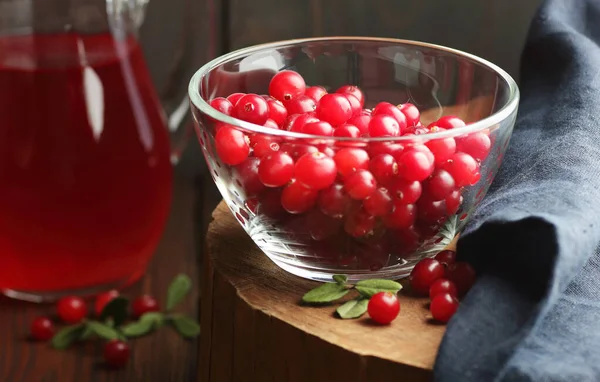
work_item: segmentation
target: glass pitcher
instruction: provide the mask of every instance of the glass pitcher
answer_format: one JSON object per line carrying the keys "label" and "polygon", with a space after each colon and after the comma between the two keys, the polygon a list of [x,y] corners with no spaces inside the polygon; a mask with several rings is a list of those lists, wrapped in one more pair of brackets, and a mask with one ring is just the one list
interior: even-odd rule
{"label": "glass pitcher", "polygon": [[0,0],[0,288],[7,296],[36,301],[51,300],[66,294],[93,294],[132,283],[142,275],[157,245],[168,215],[172,193],[172,158],[167,120],[152,83],[135,32],[142,21],[146,0]]}

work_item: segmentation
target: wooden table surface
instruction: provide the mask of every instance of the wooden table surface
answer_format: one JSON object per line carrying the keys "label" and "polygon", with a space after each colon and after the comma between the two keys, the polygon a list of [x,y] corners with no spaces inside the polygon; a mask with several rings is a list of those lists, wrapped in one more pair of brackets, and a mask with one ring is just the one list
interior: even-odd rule
{"label": "wooden table surface", "polygon": [[[39,305],[2,299],[0,305],[0,382],[84,382],[119,381],[170,382],[197,381],[199,357],[199,340],[184,340],[170,328],[165,327],[148,336],[131,340],[132,355],[128,366],[121,370],[107,370],[102,363],[102,341],[88,341],[64,351],[52,349],[48,343],[38,343],[28,340],[29,325],[35,316],[53,314],[53,305]],[[214,206],[209,204],[215,197],[197,182],[192,181],[189,177],[176,176],[171,216],[161,242],[145,276],[136,284],[123,291],[123,295],[132,298],[142,293],[149,293],[157,297],[160,302],[164,302],[167,286],[178,273],[185,273],[192,278],[194,285],[191,292],[180,307],[181,312],[199,318],[200,302],[199,298],[200,250],[202,245],[204,217],[209,216]]]}

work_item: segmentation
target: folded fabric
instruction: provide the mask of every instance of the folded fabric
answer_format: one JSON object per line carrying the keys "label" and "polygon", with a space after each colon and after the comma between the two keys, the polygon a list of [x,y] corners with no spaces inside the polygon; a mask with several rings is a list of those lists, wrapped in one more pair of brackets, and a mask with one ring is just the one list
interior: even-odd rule
{"label": "folded fabric", "polygon": [[600,34],[600,0],[549,0],[544,2],[532,24],[521,62],[521,104],[511,143],[495,182],[457,244],[459,258],[472,262],[481,276],[449,324],[440,348],[434,371],[435,381],[485,382],[490,381],[600,381]]}

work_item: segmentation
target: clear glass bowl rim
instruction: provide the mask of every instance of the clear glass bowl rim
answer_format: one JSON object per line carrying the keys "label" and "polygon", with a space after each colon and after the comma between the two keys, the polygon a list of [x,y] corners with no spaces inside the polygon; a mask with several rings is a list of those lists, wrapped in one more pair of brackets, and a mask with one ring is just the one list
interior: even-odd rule
{"label": "clear glass bowl rim", "polygon": [[[251,132],[275,136],[298,139],[324,140],[338,142],[374,142],[378,141],[391,142],[396,142],[421,140],[426,141],[433,139],[452,137],[487,129],[502,122],[517,110],[520,96],[519,89],[515,81],[506,71],[494,64],[478,56],[455,49],[439,45],[412,40],[385,38],[350,36],[336,36],[334,37],[324,37],[284,40],[252,46],[236,50],[211,60],[195,72],[190,81],[188,91],[191,102],[196,108],[213,119]],[[209,105],[199,93],[201,80],[211,71],[227,62],[247,56],[254,53],[313,43],[327,43],[375,42],[428,48],[463,57],[473,61],[493,71],[505,81],[509,89],[509,99],[501,109],[487,117],[460,128],[414,136],[382,137],[362,137],[358,138],[323,136],[293,132],[265,127],[234,118],[220,112]]]}

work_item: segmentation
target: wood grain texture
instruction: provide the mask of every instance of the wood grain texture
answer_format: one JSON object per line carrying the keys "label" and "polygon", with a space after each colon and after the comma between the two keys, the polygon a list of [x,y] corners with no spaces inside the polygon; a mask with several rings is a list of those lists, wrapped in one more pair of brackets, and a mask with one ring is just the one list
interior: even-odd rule
{"label": "wood grain texture", "polygon": [[431,322],[426,299],[414,297],[403,293],[401,298],[402,312],[391,326],[375,326],[366,316],[357,320],[340,320],[333,317],[334,306],[309,307],[299,304],[302,294],[319,284],[289,274],[280,269],[259,250],[232,215],[223,201],[213,213],[213,222],[209,225],[206,244],[202,318],[203,334],[201,346],[201,359],[200,380],[204,382],[251,381],[329,381],[333,380],[374,382],[401,378],[407,381],[423,381],[431,379],[431,371],[445,327]]}
{"label": "wood grain texture", "polygon": [[[54,350],[46,343],[36,343],[27,339],[30,323],[36,315],[54,315],[53,305],[27,304],[5,299],[0,302],[0,343],[2,350],[0,360],[0,382],[99,382],[142,381],[147,382],[196,381],[199,341],[186,341],[171,329],[165,327],[152,335],[130,341],[132,355],[128,366],[124,370],[114,371],[105,369],[102,363],[102,341],[89,341],[64,351]],[[194,317],[199,317],[199,279],[198,248],[194,242],[194,233],[197,228],[194,215],[194,206],[197,201],[203,201],[202,189],[194,188],[190,180],[177,178],[175,185],[171,215],[160,244],[146,274],[139,283],[123,291],[126,296],[132,298],[142,293],[149,293],[157,297],[161,303],[165,302],[167,286],[178,273],[187,273],[194,282],[192,291],[178,309]]]}

